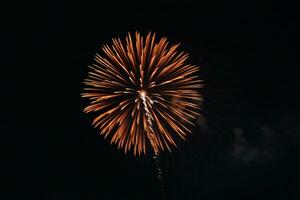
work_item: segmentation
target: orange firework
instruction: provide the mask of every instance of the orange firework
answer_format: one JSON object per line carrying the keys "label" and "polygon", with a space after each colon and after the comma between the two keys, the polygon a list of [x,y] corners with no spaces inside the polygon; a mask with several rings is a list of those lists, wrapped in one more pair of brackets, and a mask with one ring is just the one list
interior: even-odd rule
{"label": "orange firework", "polygon": [[149,33],[145,38],[136,31],[134,39],[129,32],[124,42],[119,39],[112,39],[112,45],[102,45],[103,55],[96,54],[95,59],[95,63],[89,68],[91,69],[85,82],[86,87],[82,97],[90,99],[90,104],[83,111],[87,113],[94,112],[96,116],[92,124],[100,129],[100,134],[110,138],[111,142],[116,144],[126,152],[133,149],[135,155],[146,154],[148,140],[156,155],[161,151],[166,149],[171,151],[171,146],[176,146],[176,140],[179,138],[185,139],[190,130],[190,125],[194,125],[192,122],[195,118],[200,116],[199,111],[200,108],[199,103],[202,98],[198,91],[202,86],[202,82],[197,75],[199,67],[195,65],[187,64],[188,54],[184,52],[178,52],[179,44],[170,46],[166,38],[156,39],[155,33]]}

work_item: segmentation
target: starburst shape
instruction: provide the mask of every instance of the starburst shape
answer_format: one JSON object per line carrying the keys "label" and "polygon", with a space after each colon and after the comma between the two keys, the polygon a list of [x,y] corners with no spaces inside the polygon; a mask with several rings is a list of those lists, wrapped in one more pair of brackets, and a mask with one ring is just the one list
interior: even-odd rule
{"label": "starburst shape", "polygon": [[101,134],[126,152],[133,150],[135,155],[146,154],[148,147],[151,146],[156,155],[165,149],[171,151],[172,147],[176,147],[176,141],[179,139],[185,139],[190,132],[196,118],[201,117],[200,110],[200,104],[202,97],[198,90],[204,86],[198,75],[200,68],[201,67],[187,63],[188,53],[178,51],[180,44],[170,45],[165,37],[158,40],[155,33],[148,33],[145,39],[139,32],[135,32],[133,37],[129,32],[124,41],[119,38],[113,38],[110,45],[104,44],[101,49],[101,54],[96,54],[94,63],[89,66],[90,70],[87,77],[84,82],[85,86],[82,97],[89,99],[89,103],[84,109],[84,113],[94,113],[95,118],[92,123],[93,126],[99,128]]}

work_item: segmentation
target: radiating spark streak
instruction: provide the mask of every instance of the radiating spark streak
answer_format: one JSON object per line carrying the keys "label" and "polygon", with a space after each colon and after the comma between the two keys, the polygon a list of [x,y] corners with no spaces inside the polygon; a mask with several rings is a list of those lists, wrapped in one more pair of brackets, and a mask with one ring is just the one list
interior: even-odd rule
{"label": "radiating spark streak", "polygon": [[101,49],[103,54],[95,54],[95,63],[89,66],[89,71],[87,77],[84,81],[85,86],[84,91],[81,96],[88,99],[90,103],[84,109],[84,113],[92,113],[95,115],[92,125],[100,129],[100,135],[110,138],[110,143],[115,145],[126,152],[133,150],[134,155],[138,155],[145,154],[147,150],[146,142],[149,142],[156,156],[158,156],[159,152],[166,150],[171,151],[176,145],[178,139],[186,139],[187,135],[191,132],[191,127],[194,126],[193,120],[201,116],[199,112],[201,108],[200,103],[203,97],[199,94],[198,89],[203,87],[203,82],[198,75],[200,68],[195,65],[187,64],[188,54],[179,50],[180,44],[171,46],[165,37],[157,39],[156,34],[150,32],[145,37],[140,35],[137,31],[134,35],[128,34],[124,41],[119,38],[114,38],[111,45],[103,45]]}

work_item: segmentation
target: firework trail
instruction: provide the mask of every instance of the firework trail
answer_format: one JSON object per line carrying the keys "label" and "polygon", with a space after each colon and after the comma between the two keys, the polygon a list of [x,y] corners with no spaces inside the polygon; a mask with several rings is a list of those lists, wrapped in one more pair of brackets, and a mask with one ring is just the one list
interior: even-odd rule
{"label": "firework trail", "polygon": [[148,127],[150,131],[147,131],[148,135],[148,138],[153,148],[154,152],[154,154],[153,159],[155,160],[155,164],[157,176],[158,179],[160,184],[160,187],[162,195],[162,199],[166,199],[165,185],[162,176],[162,171],[160,165],[159,157],[159,152],[157,151],[157,147],[155,147],[155,141],[154,143],[155,138],[154,131],[152,127],[152,122],[153,118],[148,108],[147,104],[147,100],[148,98],[151,104],[153,103],[150,98],[146,96],[146,92],[144,91],[139,91],[140,99],[141,97],[144,106],[145,112],[147,117]]}

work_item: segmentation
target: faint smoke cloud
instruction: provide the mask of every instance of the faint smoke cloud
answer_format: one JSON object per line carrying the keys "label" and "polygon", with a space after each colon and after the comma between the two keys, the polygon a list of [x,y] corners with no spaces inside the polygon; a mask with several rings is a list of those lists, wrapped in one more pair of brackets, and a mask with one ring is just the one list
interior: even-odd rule
{"label": "faint smoke cloud", "polygon": [[239,128],[234,128],[233,130],[234,140],[231,153],[231,157],[235,159],[239,160],[244,163],[248,163],[253,161],[257,156],[259,152],[257,148],[249,144],[249,143],[246,138],[245,138],[243,129]]}
{"label": "faint smoke cloud", "polygon": [[280,159],[287,149],[291,143],[295,143],[294,139],[295,140],[299,139],[299,129],[287,129],[287,127],[281,127],[276,131],[268,125],[263,125],[259,131],[258,139],[255,143],[251,143],[246,137],[243,128],[235,128],[232,130],[233,138],[233,142],[232,147],[230,151],[230,156],[234,161],[238,161],[245,164],[254,163],[266,163]]}

